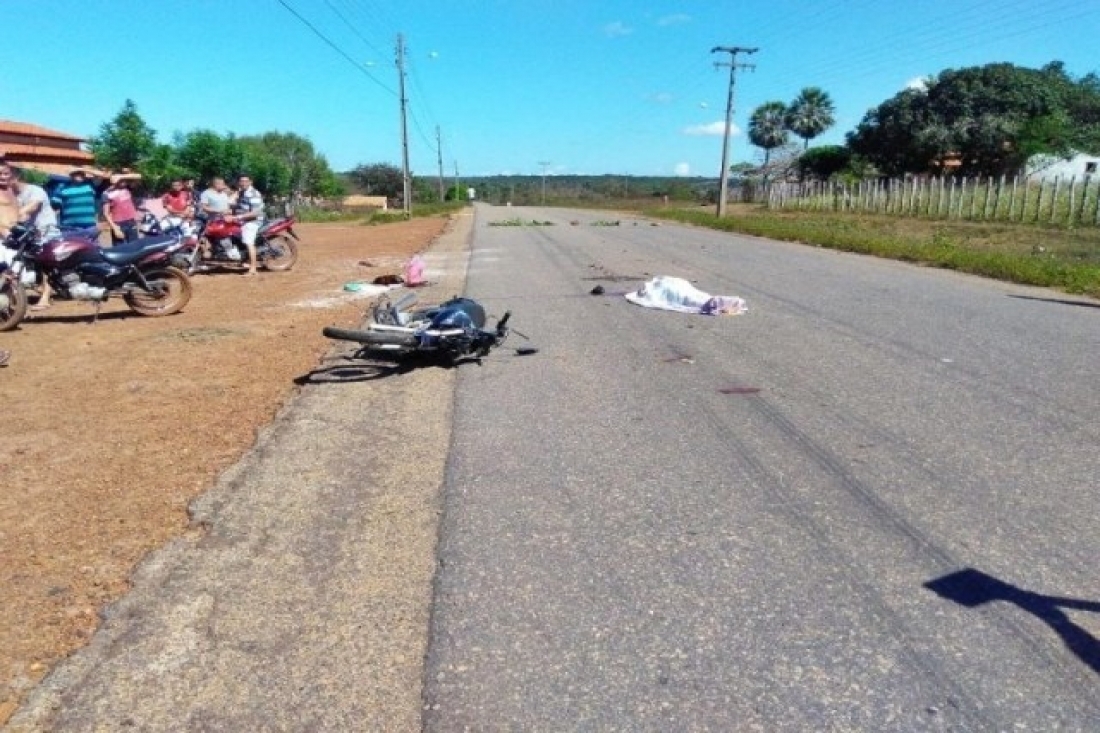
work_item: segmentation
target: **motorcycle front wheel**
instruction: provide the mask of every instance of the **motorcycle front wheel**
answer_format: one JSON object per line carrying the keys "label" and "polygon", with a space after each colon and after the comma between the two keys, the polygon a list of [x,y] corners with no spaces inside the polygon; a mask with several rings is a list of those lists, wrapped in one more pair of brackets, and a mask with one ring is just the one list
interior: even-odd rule
{"label": "motorcycle front wheel", "polygon": [[266,241],[265,251],[262,256],[261,266],[271,271],[285,271],[292,268],[298,257],[297,244],[289,235],[281,234],[272,237]]}
{"label": "motorcycle front wheel", "polygon": [[11,277],[4,277],[0,282],[0,331],[8,331],[16,328],[26,315],[28,303],[26,291],[22,283],[18,280]]}
{"label": "motorcycle front wheel", "polygon": [[126,303],[132,310],[140,315],[153,317],[170,315],[180,311],[189,302],[192,292],[192,287],[189,276],[178,268],[169,266],[145,271],[143,275],[152,288],[152,292],[141,289],[131,290],[125,294],[124,299]]}
{"label": "motorcycle front wheel", "polygon": [[355,330],[333,327],[325,327],[322,334],[329,338],[355,342],[382,347],[398,347],[410,349],[415,349],[418,345],[418,339],[413,335],[408,333],[387,331]]}

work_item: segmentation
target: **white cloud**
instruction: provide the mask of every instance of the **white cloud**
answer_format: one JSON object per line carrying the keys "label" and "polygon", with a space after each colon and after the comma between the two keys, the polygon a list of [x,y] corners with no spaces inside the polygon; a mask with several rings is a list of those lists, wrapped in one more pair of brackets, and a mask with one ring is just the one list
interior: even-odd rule
{"label": "white cloud", "polygon": [[674,174],[678,176],[689,176],[691,173],[690,165],[685,162],[677,163],[674,167]]}
{"label": "white cloud", "polygon": [[[683,134],[691,136],[722,136],[725,132],[725,122],[721,120],[709,123],[689,126],[682,130]],[[731,124],[731,135],[736,135],[740,133],[739,129],[735,124]]]}
{"label": "white cloud", "polygon": [[927,77],[915,77],[907,82],[903,88],[920,91],[927,91],[928,85],[928,81]]}
{"label": "white cloud", "polygon": [[606,36],[614,38],[626,36],[632,33],[633,29],[629,27],[620,21],[614,21],[604,26],[603,30]]}
{"label": "white cloud", "polygon": [[661,17],[657,22],[657,26],[669,26],[686,24],[692,20],[691,16],[681,13]]}

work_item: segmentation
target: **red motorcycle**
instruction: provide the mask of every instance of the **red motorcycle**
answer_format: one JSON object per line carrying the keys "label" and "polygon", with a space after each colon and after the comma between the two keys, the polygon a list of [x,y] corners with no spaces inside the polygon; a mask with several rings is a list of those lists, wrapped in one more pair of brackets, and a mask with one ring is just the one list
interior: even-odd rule
{"label": "red motorcycle", "polygon": [[[172,257],[181,250],[183,243],[179,237],[167,235],[146,238],[110,248],[102,248],[90,238],[74,235],[42,242],[36,230],[32,226],[18,225],[12,228],[3,245],[12,250],[10,272],[19,278],[33,274],[34,280],[48,282],[56,299],[92,301],[98,314],[99,305],[110,297],[121,297],[132,310],[143,316],[163,316],[178,312],[189,302],[192,291],[190,279],[184,272],[170,265]],[[22,309],[8,306],[0,325],[0,331],[16,327],[23,316]]]}
{"label": "red motorcycle", "polygon": [[[248,265],[247,249],[241,238],[241,224],[235,220],[231,222],[218,218],[205,222],[198,220],[188,224],[189,230],[181,233],[187,235],[185,249],[173,257],[172,264],[191,274],[227,267]],[[296,222],[294,216],[272,220],[261,226],[257,235],[255,245],[258,265],[270,271],[287,271],[297,262],[299,237],[292,228]],[[155,231],[173,231],[173,226],[162,224]]]}

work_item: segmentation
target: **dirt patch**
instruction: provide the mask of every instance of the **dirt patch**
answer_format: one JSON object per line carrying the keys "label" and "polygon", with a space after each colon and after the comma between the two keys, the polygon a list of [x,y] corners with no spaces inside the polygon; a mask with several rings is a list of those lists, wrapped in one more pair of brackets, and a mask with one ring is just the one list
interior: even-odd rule
{"label": "dirt patch", "polygon": [[[252,444],[257,429],[268,422],[294,388],[294,379],[307,373],[332,344],[320,334],[323,325],[351,325],[361,320],[366,301],[359,294],[342,291],[343,283],[398,271],[401,261],[430,244],[444,229],[448,221],[440,218],[377,226],[302,225],[301,259],[292,271],[245,278],[232,274],[195,276],[193,299],[183,313],[161,319],[135,316],[120,302],[109,302],[95,325],[89,325],[91,307],[81,303],[60,303],[12,333],[0,334],[0,348],[13,351],[10,367],[0,369],[0,393],[7,425],[0,455],[6,490],[0,493],[0,687],[0,725],[7,720],[25,694],[59,660],[84,643],[97,628],[99,609],[126,591],[130,570],[147,551],[188,530],[187,505]],[[368,257],[374,268],[358,264]]]}

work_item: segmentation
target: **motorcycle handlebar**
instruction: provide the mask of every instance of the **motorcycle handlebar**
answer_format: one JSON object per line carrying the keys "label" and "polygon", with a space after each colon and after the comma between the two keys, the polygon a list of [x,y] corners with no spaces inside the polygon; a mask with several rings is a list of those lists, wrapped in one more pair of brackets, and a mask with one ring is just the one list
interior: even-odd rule
{"label": "motorcycle handlebar", "polygon": [[502,334],[506,331],[507,327],[507,323],[511,316],[511,312],[507,311],[499,320],[497,324],[497,331],[498,335]]}

